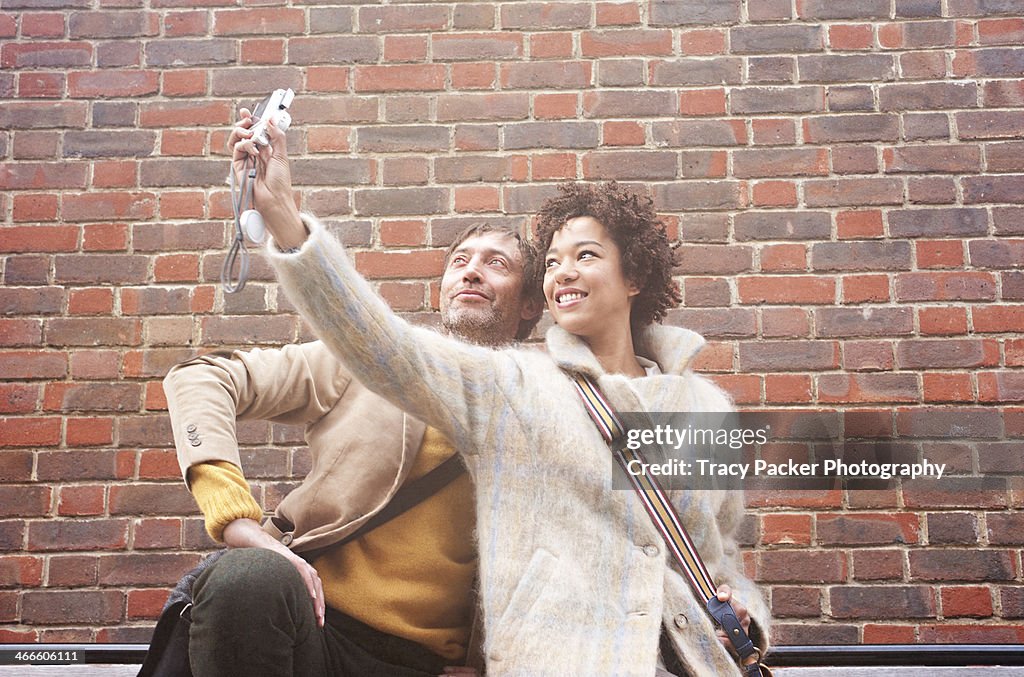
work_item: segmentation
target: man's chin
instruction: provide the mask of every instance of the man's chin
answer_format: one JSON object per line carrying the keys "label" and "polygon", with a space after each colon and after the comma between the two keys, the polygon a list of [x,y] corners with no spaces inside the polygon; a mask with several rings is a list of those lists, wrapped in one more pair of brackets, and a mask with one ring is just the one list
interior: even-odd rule
{"label": "man's chin", "polygon": [[490,307],[473,312],[467,309],[461,309],[456,312],[449,312],[442,317],[442,324],[445,330],[450,334],[468,341],[485,345],[495,345],[509,342],[513,340],[514,336],[505,336],[502,319],[500,315],[494,312]]}

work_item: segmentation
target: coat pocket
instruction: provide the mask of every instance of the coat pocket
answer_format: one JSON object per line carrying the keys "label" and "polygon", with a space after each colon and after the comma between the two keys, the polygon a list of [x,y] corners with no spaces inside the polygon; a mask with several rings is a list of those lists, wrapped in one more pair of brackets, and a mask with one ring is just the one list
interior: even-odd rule
{"label": "coat pocket", "polygon": [[552,586],[559,564],[558,558],[546,550],[538,548],[534,553],[510,598],[507,606],[497,623],[487,651],[488,658],[493,661],[506,661],[512,659],[521,644],[518,640],[524,630],[529,631],[531,627],[529,618],[536,607],[540,606],[543,598],[552,594]]}

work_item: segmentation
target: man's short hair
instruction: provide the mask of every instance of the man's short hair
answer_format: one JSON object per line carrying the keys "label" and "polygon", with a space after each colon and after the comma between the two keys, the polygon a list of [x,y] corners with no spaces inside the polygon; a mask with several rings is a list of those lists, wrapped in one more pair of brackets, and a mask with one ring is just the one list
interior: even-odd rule
{"label": "man's short hair", "polygon": [[[669,242],[664,226],[657,215],[650,198],[630,191],[614,181],[598,185],[572,182],[559,185],[559,194],[547,200],[541,207],[538,221],[536,245],[540,253],[546,252],[550,246],[554,233],[563,228],[570,219],[585,216],[592,217],[604,226],[620,250],[624,275],[640,290],[633,304],[630,325],[636,330],[663,319],[669,309],[678,306],[682,299],[678,284],[673,278],[673,270],[677,264],[675,248]],[[541,265],[537,276],[542,285],[544,271]]]}
{"label": "man's short hair", "polygon": [[[522,301],[534,301],[542,311],[544,302],[541,284],[537,282],[540,265],[540,257],[533,243],[512,227],[484,222],[478,222],[470,225],[457,235],[445,252],[444,265],[446,270],[453,254],[467,239],[489,233],[497,233],[514,240],[521,256],[523,273],[521,284],[520,294]],[[534,318],[520,320],[515,339],[522,340],[528,338],[540,320],[542,312],[538,312]]]}

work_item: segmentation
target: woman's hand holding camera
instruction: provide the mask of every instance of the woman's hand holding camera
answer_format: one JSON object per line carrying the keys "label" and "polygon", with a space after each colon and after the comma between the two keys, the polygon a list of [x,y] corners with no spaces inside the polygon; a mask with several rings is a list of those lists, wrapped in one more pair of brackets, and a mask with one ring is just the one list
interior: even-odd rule
{"label": "woman's hand holding camera", "polygon": [[237,185],[241,186],[246,172],[254,168],[256,172],[250,174],[253,185],[253,207],[259,211],[279,250],[300,247],[308,234],[300,218],[293,196],[285,133],[271,119],[265,131],[270,145],[261,145],[255,142],[250,129],[255,121],[248,109],[243,108],[240,112],[241,117],[234,128],[228,142],[233,151],[232,167]]}

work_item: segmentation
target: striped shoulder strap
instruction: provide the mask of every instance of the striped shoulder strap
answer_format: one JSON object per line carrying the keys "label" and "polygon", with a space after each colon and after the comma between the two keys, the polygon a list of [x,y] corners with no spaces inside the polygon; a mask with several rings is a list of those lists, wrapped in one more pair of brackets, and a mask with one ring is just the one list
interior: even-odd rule
{"label": "striped shoulder strap", "polygon": [[[653,475],[630,472],[631,462],[646,463],[641,449],[630,449],[626,444],[626,430],[614,409],[591,378],[581,373],[569,373],[571,378],[588,412],[612,451],[614,458],[622,469],[676,561],[686,576],[695,593],[705,604],[714,620],[726,631],[736,649],[748,677],[756,677],[762,674],[759,664],[760,651],[754,647],[728,602],[720,602],[716,595],[717,587],[667,495]],[[756,656],[755,660],[748,664],[750,656]]]}

